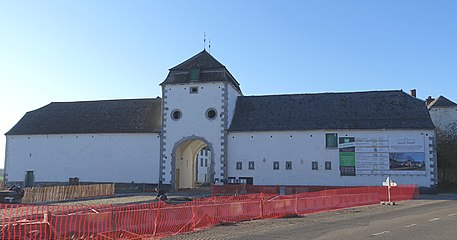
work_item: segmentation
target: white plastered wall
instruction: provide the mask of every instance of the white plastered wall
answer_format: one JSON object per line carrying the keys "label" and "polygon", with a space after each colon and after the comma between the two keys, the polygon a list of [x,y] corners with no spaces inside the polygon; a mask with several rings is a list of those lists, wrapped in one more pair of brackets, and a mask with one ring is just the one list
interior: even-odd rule
{"label": "white plastered wall", "polygon": [[429,110],[430,115],[435,126],[439,129],[443,131],[448,132],[452,130],[457,130],[452,128],[453,124],[455,128],[457,124],[457,107],[433,107],[433,108]]}
{"label": "white plastered wall", "polygon": [[[393,180],[400,184],[416,184],[420,186],[429,187],[435,184],[435,165],[433,161],[434,132],[429,130],[419,131],[411,130],[397,131],[377,130],[369,131],[346,130],[342,131],[308,131],[274,132],[230,132],[228,136],[229,163],[228,168],[228,177],[253,177],[254,185],[293,185],[316,186],[372,186],[381,185],[388,175],[380,174],[374,175],[340,176],[339,163],[339,148],[325,148],[325,133],[338,133],[339,137],[345,136],[356,137],[385,137],[390,138],[394,137],[415,138],[424,139],[424,147],[426,170],[421,174],[411,175],[401,174],[392,176]],[[255,170],[248,170],[248,161],[254,161]],[[286,161],[292,161],[292,170],[285,170]],[[279,161],[279,170],[273,170],[273,161]],[[312,161],[318,161],[318,170],[312,170]],[[331,170],[325,170],[325,161],[331,161]],[[236,162],[242,162],[242,170],[236,170]]]}
{"label": "white plastered wall", "polygon": [[24,181],[25,171],[34,171],[36,182],[67,182],[70,177],[78,177],[80,182],[119,182],[158,183],[159,153],[159,147],[160,139],[158,133],[148,134],[75,134],[53,135],[21,135],[7,136],[6,173],[7,181]]}

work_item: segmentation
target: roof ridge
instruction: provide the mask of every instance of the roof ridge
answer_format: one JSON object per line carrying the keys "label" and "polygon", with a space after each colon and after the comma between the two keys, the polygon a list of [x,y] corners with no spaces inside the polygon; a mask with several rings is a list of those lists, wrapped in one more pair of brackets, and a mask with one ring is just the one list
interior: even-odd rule
{"label": "roof ridge", "polygon": [[[345,92],[331,92],[311,93],[291,93],[277,94],[259,95],[255,95],[241,96],[244,97],[262,97],[281,96],[301,96],[320,95],[327,95],[336,94],[334,95],[341,94],[353,94],[372,93],[394,93],[398,92],[399,93],[403,92],[404,93],[402,90],[371,90],[369,91],[365,91]],[[405,93],[405,94],[409,95],[406,93]]]}
{"label": "roof ridge", "polygon": [[60,103],[86,103],[95,102],[93,103],[100,102],[109,102],[122,101],[126,101],[143,100],[157,100],[162,98],[158,96],[159,97],[153,98],[137,98],[115,99],[97,100],[92,100],[74,101],[61,101],[51,102],[47,105],[51,104]]}
{"label": "roof ridge", "polygon": [[441,95],[438,97],[429,104],[428,108],[434,107],[446,107],[457,106],[457,103],[456,103]]}

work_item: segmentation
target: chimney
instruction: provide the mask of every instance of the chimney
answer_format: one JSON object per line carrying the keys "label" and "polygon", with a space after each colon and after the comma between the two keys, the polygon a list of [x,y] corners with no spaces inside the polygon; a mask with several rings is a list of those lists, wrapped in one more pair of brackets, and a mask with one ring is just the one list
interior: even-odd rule
{"label": "chimney", "polygon": [[435,99],[430,96],[428,96],[428,98],[426,100],[426,104],[427,106],[430,105],[431,102],[435,100]]}
{"label": "chimney", "polygon": [[413,97],[416,97],[416,89],[411,89],[410,91],[410,95]]}

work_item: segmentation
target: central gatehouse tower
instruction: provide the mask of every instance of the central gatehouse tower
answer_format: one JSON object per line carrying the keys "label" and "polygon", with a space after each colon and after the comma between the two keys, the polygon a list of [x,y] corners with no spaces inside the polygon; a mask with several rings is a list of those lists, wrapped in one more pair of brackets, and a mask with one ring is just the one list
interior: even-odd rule
{"label": "central gatehouse tower", "polygon": [[239,84],[225,66],[218,61],[204,49],[203,51],[169,70],[169,74],[161,84],[163,101],[162,111],[162,123],[160,155],[160,165],[159,180],[162,185],[168,185],[175,190],[196,188],[198,163],[196,158],[199,152],[205,147],[210,153],[206,175],[206,182],[211,184],[227,179],[227,133],[234,111],[237,97],[242,95]]}

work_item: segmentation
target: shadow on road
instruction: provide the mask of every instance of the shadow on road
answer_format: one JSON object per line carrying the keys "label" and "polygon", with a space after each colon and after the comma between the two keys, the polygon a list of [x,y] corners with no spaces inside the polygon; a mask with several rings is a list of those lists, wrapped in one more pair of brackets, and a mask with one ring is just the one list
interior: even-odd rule
{"label": "shadow on road", "polygon": [[416,199],[419,200],[457,200],[457,194],[422,194]]}

